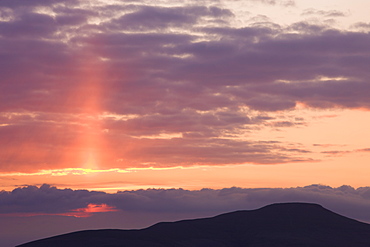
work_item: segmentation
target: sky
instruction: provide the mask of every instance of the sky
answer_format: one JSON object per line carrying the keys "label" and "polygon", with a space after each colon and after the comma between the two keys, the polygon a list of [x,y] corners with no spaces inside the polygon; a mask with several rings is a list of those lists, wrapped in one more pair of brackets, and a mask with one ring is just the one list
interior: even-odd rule
{"label": "sky", "polygon": [[141,228],[159,221],[211,216],[232,210],[253,209],[275,202],[299,201],[319,203],[334,211],[370,223],[370,186],[368,178],[370,171],[370,81],[370,21],[368,16],[369,0],[206,0],[200,1],[160,0],[156,1],[74,0],[1,0],[0,7],[0,220],[7,223],[0,226],[0,247],[5,247],[40,238],[82,229],[113,228]]}

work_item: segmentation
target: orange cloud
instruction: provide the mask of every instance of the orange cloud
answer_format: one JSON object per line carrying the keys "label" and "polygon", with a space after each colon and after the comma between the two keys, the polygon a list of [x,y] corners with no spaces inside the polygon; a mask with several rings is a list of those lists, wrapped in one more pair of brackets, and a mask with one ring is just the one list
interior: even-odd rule
{"label": "orange cloud", "polygon": [[64,214],[62,214],[66,216],[81,217],[90,217],[92,214],[97,213],[109,212],[113,212],[120,211],[113,207],[109,206],[106,204],[91,204],[90,202],[86,208],[82,208],[74,210],[73,210],[70,212]]}
{"label": "orange cloud", "polygon": [[0,214],[1,216],[6,217],[29,217],[46,215],[51,216],[64,216],[75,217],[80,218],[89,217],[96,213],[116,212],[119,211],[119,210],[106,204],[95,204],[89,203],[86,208],[81,208],[69,211],[70,212],[60,213],[45,213],[41,212],[41,213],[36,212],[28,213],[12,213]]}

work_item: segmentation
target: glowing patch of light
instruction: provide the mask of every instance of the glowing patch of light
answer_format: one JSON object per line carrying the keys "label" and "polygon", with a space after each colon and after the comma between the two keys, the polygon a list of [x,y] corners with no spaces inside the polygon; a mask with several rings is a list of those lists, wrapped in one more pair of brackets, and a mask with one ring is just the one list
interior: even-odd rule
{"label": "glowing patch of light", "polygon": [[89,217],[96,213],[115,212],[120,211],[114,207],[110,206],[106,204],[95,204],[89,203],[86,208],[81,208],[72,210],[68,212],[62,213],[44,213],[40,212],[28,213],[16,213],[0,214],[1,216],[10,217],[23,217],[44,216],[67,216],[71,217],[84,218]]}
{"label": "glowing patch of light", "polygon": [[154,171],[158,171],[175,170],[179,169],[180,170],[188,170],[199,169],[206,170],[210,168],[214,169],[215,168],[219,168],[232,167],[249,165],[253,164],[251,163],[244,163],[242,164],[236,163],[232,164],[221,165],[213,164],[197,164],[190,166],[182,166],[162,167],[136,167],[127,168],[124,170],[129,171],[149,171],[147,170]]}
{"label": "glowing patch of light", "polygon": [[183,59],[194,57],[194,55],[192,54],[175,54],[170,56],[173,57]]}
{"label": "glowing patch of light", "polygon": [[103,114],[99,115],[99,119],[104,119],[121,120],[125,120],[134,119],[140,117],[140,115],[134,114],[116,114],[108,112],[104,112]]}
{"label": "glowing patch of light", "polygon": [[96,157],[95,152],[92,150],[90,150],[85,154],[86,160],[83,166],[84,168],[82,169],[86,169],[95,170],[97,168]]}
{"label": "glowing patch of light", "polygon": [[333,77],[319,76],[317,79],[317,80],[322,81],[345,81],[349,79],[350,78],[342,77]]}
{"label": "glowing patch of light", "polygon": [[42,176],[46,175],[57,176],[78,175],[86,175],[100,173],[106,173],[115,172],[122,173],[129,172],[129,171],[117,168],[107,169],[106,170],[102,169],[77,168],[67,168],[65,169],[41,170],[42,171],[31,173],[24,173],[20,172],[10,173],[4,173],[0,174],[0,177],[24,176]]}
{"label": "glowing patch of light", "polygon": [[313,79],[305,80],[283,80],[285,79],[276,80],[276,82],[281,83],[287,83],[285,84],[296,83],[313,82],[318,82],[335,81],[346,81],[350,79],[351,78],[343,77],[332,77],[322,76],[318,76]]}
{"label": "glowing patch of light", "polygon": [[[152,167],[143,167],[133,168],[135,167],[124,169],[127,171],[140,171],[151,170],[155,171],[166,170],[172,170],[179,169],[183,170],[188,169],[195,169],[201,167],[199,166],[192,166],[186,167],[182,166],[166,167],[157,167],[150,166]],[[144,162],[143,164],[145,164]]]}
{"label": "glowing patch of light", "polygon": [[119,211],[114,207],[109,206],[106,204],[87,204],[89,205],[85,208],[81,208],[73,210],[69,212],[62,214],[66,216],[81,217],[90,217],[92,214],[97,213],[110,212],[114,212]]}
{"label": "glowing patch of light", "polygon": [[50,8],[44,7],[36,7],[34,10],[34,12],[39,14],[46,15],[54,17],[56,17],[56,15]]}
{"label": "glowing patch of light", "polygon": [[[217,166],[219,165],[196,164],[191,166],[182,166],[160,167],[154,167],[155,163],[151,163],[142,163],[142,165],[152,165],[149,167],[133,167],[122,169],[119,168],[103,169],[75,168],[56,169],[48,170],[41,170],[38,172],[28,173],[22,172],[4,173],[0,173],[0,177],[8,177],[31,176],[68,176],[72,175],[77,176],[97,174],[104,173],[129,173],[139,171],[160,171],[181,169],[182,170],[195,169],[211,167],[224,167],[229,165],[223,165]],[[116,160],[119,161],[121,160]]]}
{"label": "glowing patch of light", "polygon": [[100,60],[104,62],[106,62],[111,61],[111,59],[107,57],[99,57],[99,61]]}
{"label": "glowing patch of light", "polygon": [[182,133],[174,133],[170,134],[160,133],[162,134],[154,135],[150,135],[150,136],[148,135],[138,136],[134,138],[141,139],[169,139],[178,138],[182,138]]}
{"label": "glowing patch of light", "polygon": [[37,113],[33,112],[7,112],[0,114],[0,116],[2,116],[9,119],[12,119],[16,117],[28,117],[35,118],[39,115]]}
{"label": "glowing patch of light", "polygon": [[[227,112],[230,110],[226,107],[218,107],[218,108],[211,110],[196,110],[195,112],[198,114],[203,115],[214,114],[222,112]],[[222,94],[218,93],[216,93],[212,95],[216,96],[220,96]]]}
{"label": "glowing patch of light", "polygon": [[2,11],[2,15],[0,15],[0,21],[3,22],[7,22],[14,21],[15,19],[15,15],[14,15],[12,10],[10,9],[3,8]]}

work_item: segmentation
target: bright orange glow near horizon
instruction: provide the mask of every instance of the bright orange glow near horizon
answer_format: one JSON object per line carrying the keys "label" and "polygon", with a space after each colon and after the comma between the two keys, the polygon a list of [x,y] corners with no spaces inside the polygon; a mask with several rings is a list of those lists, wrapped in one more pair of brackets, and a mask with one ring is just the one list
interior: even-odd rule
{"label": "bright orange glow near horizon", "polygon": [[[98,190],[113,193],[119,190],[128,190],[144,188],[177,188],[192,189],[234,187],[288,187],[303,186],[311,184],[324,184],[332,186],[339,186],[345,184],[355,187],[367,186],[367,164],[370,159],[370,154],[367,144],[370,137],[370,132],[362,132],[370,123],[370,112],[358,110],[343,110],[317,111],[301,108],[296,111],[307,119],[312,119],[310,125],[280,130],[267,129],[256,131],[249,136],[255,139],[264,140],[274,139],[294,143],[300,142],[301,147],[309,147],[312,151],[306,154],[314,160],[296,163],[263,165],[259,164],[244,164],[224,165],[216,164],[192,166],[159,166],[153,165],[136,167],[133,165],[119,168],[118,163],[110,164],[110,169],[107,164],[98,164],[101,160],[100,156],[113,160],[113,153],[103,145],[102,130],[99,124],[98,117],[92,114],[80,119],[81,123],[79,131],[80,135],[72,147],[76,150],[73,154],[66,155],[63,166],[65,167],[79,160],[81,165],[75,167],[55,169],[41,169],[33,171],[0,173],[1,189],[11,191],[15,186],[13,181],[23,181],[22,184],[39,185],[45,183],[64,188]],[[94,100],[100,96],[91,94],[91,99],[87,101],[90,109],[96,109],[95,115],[99,115],[99,108]],[[357,127],[345,128],[352,125]],[[93,87],[98,90],[98,85]]]}
{"label": "bright orange glow near horizon", "polygon": [[86,208],[82,208],[76,209],[69,213],[64,214],[67,216],[80,217],[90,217],[92,214],[97,213],[114,212],[119,211],[113,207],[109,206],[106,204],[91,204],[90,202]]}
{"label": "bright orange glow near horizon", "polygon": [[90,204],[92,203],[88,204],[86,208],[80,208],[73,210],[69,212],[57,213],[44,213],[46,212],[38,213],[14,213],[0,214],[0,216],[5,217],[25,217],[44,216],[66,216],[71,217],[82,218],[91,217],[93,214],[98,213],[114,212],[119,211],[113,207],[109,206],[106,204]]}
{"label": "bright orange glow near horizon", "polygon": [[[79,167],[85,169],[99,169],[101,160],[101,155],[109,151],[104,149],[102,137],[103,130],[99,121],[99,116],[103,111],[101,106],[105,89],[104,87],[105,71],[104,64],[101,60],[97,58],[96,53],[93,48],[88,48],[79,56],[86,58],[81,61],[82,70],[82,74],[78,75],[76,85],[70,98],[77,101],[72,104],[77,108],[77,112],[79,112],[78,122],[79,126],[77,139],[72,148],[77,151],[77,157],[72,156],[68,156],[68,159],[64,161],[64,164],[72,164],[73,167]],[[101,44],[95,42],[93,46],[100,46]]]}

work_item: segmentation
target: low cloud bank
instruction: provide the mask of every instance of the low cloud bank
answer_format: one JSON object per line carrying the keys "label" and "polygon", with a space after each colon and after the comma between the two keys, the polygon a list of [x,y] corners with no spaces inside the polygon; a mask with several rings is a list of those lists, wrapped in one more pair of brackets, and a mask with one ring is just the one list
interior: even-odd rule
{"label": "low cloud bank", "polygon": [[0,191],[0,214],[4,216],[8,214],[14,215],[23,213],[48,214],[59,214],[73,211],[80,208],[85,208],[90,204],[100,205],[104,204],[126,213],[147,213],[160,215],[169,213],[187,215],[208,215],[237,210],[252,209],[258,208],[268,204],[282,202],[307,202],[320,204],[333,211],[358,220],[370,222],[370,187],[363,187],[356,189],[345,185],[337,188],[321,185],[312,185],[304,187],[288,188],[240,188],[234,187],[217,190],[211,189],[205,189],[194,191],[179,189],[155,189],[122,191],[112,194],[101,192],[82,190],[60,189],[45,184],[40,187],[30,186],[18,188],[10,192]]}

